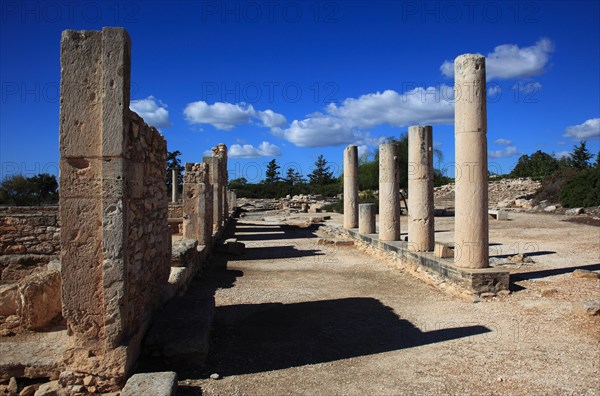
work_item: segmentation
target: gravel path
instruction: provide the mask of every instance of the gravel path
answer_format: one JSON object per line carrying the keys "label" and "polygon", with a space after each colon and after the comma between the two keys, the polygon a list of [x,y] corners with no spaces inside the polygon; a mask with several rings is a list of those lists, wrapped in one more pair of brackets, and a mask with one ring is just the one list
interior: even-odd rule
{"label": "gravel path", "polygon": [[[600,280],[574,279],[562,274],[519,281],[514,294],[474,304],[467,303],[438,290],[353,247],[318,245],[319,229],[292,227],[257,217],[246,217],[237,224],[236,237],[247,245],[245,255],[221,257],[223,265],[209,273],[202,283],[215,285],[216,314],[208,368],[199,375],[191,366],[189,373],[180,373],[180,394],[225,395],[249,394],[256,395],[302,394],[334,395],[343,394],[600,394],[600,317],[576,316],[573,310],[574,299],[600,300]],[[555,278],[563,280],[553,297],[540,297],[540,288]],[[590,232],[596,228],[568,223],[571,229]],[[221,380],[207,378],[210,373],[219,373]],[[500,237],[501,232],[492,230],[491,234]],[[513,221],[511,229],[520,226]]]}

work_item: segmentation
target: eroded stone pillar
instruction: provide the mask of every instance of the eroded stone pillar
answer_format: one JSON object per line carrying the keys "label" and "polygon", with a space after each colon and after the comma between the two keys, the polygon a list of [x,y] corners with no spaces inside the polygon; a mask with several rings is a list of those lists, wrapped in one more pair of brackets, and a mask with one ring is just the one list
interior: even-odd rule
{"label": "eroded stone pillar", "polygon": [[359,233],[364,234],[372,234],[376,233],[376,212],[374,203],[364,203],[359,205]]}
{"label": "eroded stone pillar", "polygon": [[344,200],[344,221],[343,225],[345,229],[349,229],[358,227],[358,153],[356,145],[348,145],[344,151],[344,168],[343,172],[344,184],[343,198]]}
{"label": "eroded stone pillar", "polygon": [[397,146],[394,144],[381,144],[379,147],[379,239],[383,241],[395,241],[400,239],[400,205],[398,169]]}
{"label": "eroded stone pillar", "polygon": [[183,237],[197,240],[199,245],[210,245],[212,236],[213,224],[212,218],[213,214],[212,206],[213,202],[213,195],[212,186],[209,182],[209,175],[208,164],[204,163],[185,163],[185,169],[183,191]]}
{"label": "eroded stone pillar", "polygon": [[129,110],[130,90],[130,40],[126,30],[117,28],[105,28],[101,31],[63,31],[61,43],[60,170],[61,271],[63,315],[67,322],[69,340],[64,356],[65,368],[72,373],[60,380],[64,383],[80,382],[83,376],[93,375],[98,392],[119,388],[137,359],[142,338],[152,313],[168,280],[170,270],[171,238],[168,222],[168,198],[166,186],[166,142],[156,129],[145,124],[139,116]]}
{"label": "eroded stone pillar", "polygon": [[475,268],[484,268],[489,266],[488,245],[488,202],[487,133],[486,87],[485,59],[482,55],[466,54],[455,58],[455,157],[456,166],[455,199],[455,264],[460,267]]}
{"label": "eroded stone pillar", "polygon": [[220,230],[223,220],[223,201],[221,191],[221,168],[219,162],[219,158],[215,155],[210,157],[204,157],[203,162],[208,164],[209,174],[209,181],[212,186],[213,194],[213,214],[212,218],[213,226],[213,231]]}
{"label": "eroded stone pillar", "polygon": [[219,159],[219,164],[221,168],[220,173],[221,180],[220,181],[222,201],[222,217],[224,222],[229,216],[229,207],[227,189],[228,183],[227,160],[228,162],[227,151],[227,147],[224,143],[217,144],[217,155]]}
{"label": "eroded stone pillar", "polygon": [[413,251],[434,251],[434,212],[433,189],[433,161],[432,126],[410,126],[408,132],[408,243],[408,250]]}
{"label": "eroded stone pillar", "polygon": [[177,197],[178,193],[178,182],[177,173],[175,169],[172,169],[172,173],[171,178],[172,179],[171,200],[172,203],[177,203],[178,199]]}

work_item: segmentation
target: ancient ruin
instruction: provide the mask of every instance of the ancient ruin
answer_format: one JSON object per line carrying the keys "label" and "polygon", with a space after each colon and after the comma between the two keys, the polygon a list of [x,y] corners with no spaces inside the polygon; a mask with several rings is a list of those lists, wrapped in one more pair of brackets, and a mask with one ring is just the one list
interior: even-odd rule
{"label": "ancient ruin", "polygon": [[410,197],[408,201],[408,233],[409,251],[432,251],[434,247],[434,211],[433,188],[433,157],[432,126],[411,126],[408,131],[409,153],[408,186]]}
{"label": "ancient ruin", "polygon": [[379,148],[379,239],[382,241],[396,241],[400,239],[400,201],[398,179],[397,149],[395,144],[381,144]]}
{"label": "ancient ruin", "polygon": [[487,138],[486,81],[485,58],[480,55],[464,54],[455,59],[455,149],[456,177],[455,208],[455,265],[465,268],[485,268],[489,267],[488,246],[488,195]]}
{"label": "ancient ruin", "polygon": [[349,145],[344,151],[344,228],[349,229],[358,227],[358,153],[357,146],[353,145]]}

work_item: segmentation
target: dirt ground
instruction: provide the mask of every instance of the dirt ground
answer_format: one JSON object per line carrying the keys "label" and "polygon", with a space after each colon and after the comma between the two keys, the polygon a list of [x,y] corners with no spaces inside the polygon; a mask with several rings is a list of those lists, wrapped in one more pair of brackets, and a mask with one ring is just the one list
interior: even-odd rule
{"label": "dirt ground", "polygon": [[[350,247],[317,244],[318,238],[324,236],[317,227],[303,228],[286,226],[276,214],[258,213],[239,220],[235,235],[246,247],[245,255],[216,257],[222,263],[193,286],[215,289],[216,313],[208,364],[206,368],[190,366],[179,372],[180,395],[365,394],[600,394],[600,317],[575,314],[574,308],[579,301],[600,301],[600,280],[574,278],[571,273],[575,267],[600,272],[600,228],[562,221],[564,216],[512,213],[510,221],[490,221],[491,262],[514,272],[511,295],[474,303],[467,303],[394,268],[387,262]],[[452,241],[453,217],[436,218],[437,240]],[[536,263],[505,265],[505,257],[524,252]],[[330,222],[339,223],[342,219],[335,214]],[[207,378],[212,373],[220,374],[218,380]]]}

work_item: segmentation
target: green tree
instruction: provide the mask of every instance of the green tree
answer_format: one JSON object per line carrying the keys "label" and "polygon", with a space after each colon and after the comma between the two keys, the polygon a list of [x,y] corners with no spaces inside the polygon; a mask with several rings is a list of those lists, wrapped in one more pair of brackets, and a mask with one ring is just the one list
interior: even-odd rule
{"label": "green tree", "polygon": [[277,164],[275,159],[273,159],[267,164],[267,168],[265,174],[265,178],[264,183],[268,184],[272,184],[278,182],[280,179],[280,172],[277,170],[281,167]]}
{"label": "green tree", "polygon": [[586,147],[586,141],[580,141],[579,145],[574,145],[573,152],[571,158],[574,167],[581,170],[586,169],[590,167],[589,161],[593,156]]}
{"label": "green tree", "polygon": [[600,151],[599,151],[596,156],[595,168],[596,168],[600,169]]}
{"label": "green tree", "polygon": [[38,206],[42,203],[51,202],[55,202],[57,198],[57,194],[58,184],[56,176],[45,173],[39,174],[29,178],[31,185],[31,189],[33,197]]}
{"label": "green tree", "polygon": [[311,185],[322,186],[335,183],[338,181],[333,177],[333,173],[330,169],[330,165],[329,167],[323,155],[319,155],[314,163],[315,169],[308,175]]}
{"label": "green tree", "polygon": [[5,179],[0,185],[0,189],[2,192],[7,204],[13,204],[19,206],[27,205],[32,201],[33,189],[33,183],[27,178],[22,175],[15,175]]}
{"label": "green tree", "polygon": [[549,175],[558,170],[559,166],[558,160],[552,156],[540,150],[538,150],[530,156],[526,155],[522,155],[519,159],[516,165],[510,175],[514,177],[528,177],[541,178]]}
{"label": "green tree", "polygon": [[286,177],[282,180],[291,186],[294,186],[303,183],[304,181],[301,174],[296,170],[294,168],[288,167],[287,171],[286,172]]}
{"label": "green tree", "polygon": [[178,149],[172,152],[167,151],[166,162],[167,162],[166,171],[166,180],[167,190],[170,195],[172,184],[172,170],[175,169],[177,177],[178,186],[181,192],[183,188],[183,171],[184,167],[181,165],[181,161],[178,157],[182,154]]}
{"label": "green tree", "polygon": [[229,181],[229,189],[236,190],[245,188],[247,185],[247,179],[243,177],[239,178],[237,178]]}

